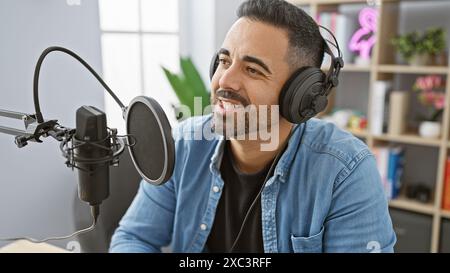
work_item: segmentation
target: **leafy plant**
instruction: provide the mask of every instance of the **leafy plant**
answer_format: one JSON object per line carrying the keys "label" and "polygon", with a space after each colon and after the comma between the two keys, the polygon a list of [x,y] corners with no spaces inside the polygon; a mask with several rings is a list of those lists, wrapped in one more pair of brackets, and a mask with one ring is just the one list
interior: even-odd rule
{"label": "leafy plant", "polygon": [[[181,104],[186,106],[189,108],[192,115],[195,113],[194,108],[194,98],[201,98],[202,106],[201,112],[203,112],[203,109],[210,104],[210,94],[199,73],[192,61],[189,57],[180,57],[180,65],[181,71],[177,74],[170,71],[167,68],[163,67],[162,68],[167,78],[178,98]],[[188,117],[176,117],[179,119]],[[200,111],[197,109],[199,113]]]}
{"label": "leafy plant", "polygon": [[419,44],[420,44],[418,32],[412,32],[392,39],[392,44],[396,47],[398,52],[402,55],[405,60],[409,61],[415,54],[420,53]]}
{"label": "leafy plant", "polygon": [[438,54],[442,52],[446,47],[445,34],[444,30],[441,28],[431,28],[426,31],[423,36],[422,45],[424,52],[431,54]]}
{"label": "leafy plant", "polygon": [[405,34],[392,39],[391,42],[402,56],[405,60],[410,61],[414,55],[425,54],[436,55],[444,51],[446,47],[445,32],[443,28],[428,28],[425,32],[421,34],[416,31]]}

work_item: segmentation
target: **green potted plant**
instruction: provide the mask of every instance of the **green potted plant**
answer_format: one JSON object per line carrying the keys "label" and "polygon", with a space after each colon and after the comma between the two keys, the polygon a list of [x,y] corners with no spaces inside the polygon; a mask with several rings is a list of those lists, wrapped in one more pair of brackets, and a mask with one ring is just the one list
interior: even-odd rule
{"label": "green potted plant", "polygon": [[429,28],[422,34],[416,31],[400,35],[390,41],[396,49],[409,64],[414,65],[445,65],[445,60],[442,58],[446,49],[445,32],[443,28]]}
{"label": "green potted plant", "polygon": [[[210,103],[210,94],[198,71],[192,61],[190,57],[180,57],[180,66],[181,70],[180,73],[175,73],[168,70],[167,68],[163,67],[162,68],[180,103],[180,105],[173,105],[176,114],[176,118],[180,121],[198,113],[203,113],[203,111]],[[201,109],[195,109],[195,98],[201,101]],[[180,111],[182,105],[189,109],[190,113],[186,113],[185,111]]]}
{"label": "green potted plant", "polygon": [[443,28],[431,28],[424,32],[422,43],[423,51],[430,55],[432,59],[434,65],[446,65],[446,55],[445,57],[446,41],[445,32]]}
{"label": "green potted plant", "polygon": [[418,50],[419,36],[418,32],[412,32],[404,35],[397,36],[397,37],[392,39],[392,43],[398,52],[402,55],[403,59],[409,62],[411,61],[412,57],[416,54]]}

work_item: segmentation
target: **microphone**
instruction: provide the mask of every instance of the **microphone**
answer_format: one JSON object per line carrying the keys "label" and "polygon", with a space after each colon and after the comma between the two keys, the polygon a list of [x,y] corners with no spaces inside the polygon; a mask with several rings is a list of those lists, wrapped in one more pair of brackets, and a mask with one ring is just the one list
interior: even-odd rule
{"label": "microphone", "polygon": [[[92,206],[100,205],[109,195],[109,166],[110,162],[101,162],[101,159],[112,154],[111,146],[108,137],[106,115],[97,108],[90,106],[83,106],[76,111],[76,133],[74,137],[74,153],[73,161],[76,162],[82,159],[91,159],[91,162],[79,162],[77,166],[78,168],[78,195],[81,200],[88,203]],[[99,161],[99,163],[94,162]]]}
{"label": "microphone", "polygon": [[[93,222],[91,226],[66,236],[52,237],[41,240],[26,237],[6,238],[0,238],[0,241],[24,239],[32,242],[39,243],[51,240],[58,240],[67,239],[77,235],[92,231],[95,227],[98,219],[101,204],[109,195],[109,165],[118,166],[120,156],[127,146],[134,165],[144,181],[156,186],[166,183],[172,176],[175,163],[175,147],[170,124],[162,108],[156,100],[143,96],[137,97],[126,107],[92,67],[74,52],[62,47],[48,47],[41,55],[36,65],[33,84],[33,97],[36,114],[28,114],[0,109],[0,116],[24,121],[25,131],[0,125],[0,132],[15,136],[15,143],[21,149],[30,142],[42,143],[41,138],[52,137],[60,142],[60,149],[66,160],[65,164],[69,167],[78,169],[78,195],[80,199],[90,205]],[[72,129],[61,126],[56,120],[45,120],[40,109],[38,92],[40,69],[45,57],[50,53],[55,51],[66,53],[80,62],[96,78],[119,105],[126,123],[127,135],[123,136],[117,136],[117,130],[108,128],[105,113],[93,106],[83,106],[76,111],[76,129]]]}

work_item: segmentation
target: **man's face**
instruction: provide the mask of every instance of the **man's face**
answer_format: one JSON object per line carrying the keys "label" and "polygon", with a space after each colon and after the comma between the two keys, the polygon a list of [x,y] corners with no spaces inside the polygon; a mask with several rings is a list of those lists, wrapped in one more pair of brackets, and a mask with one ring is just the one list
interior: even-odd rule
{"label": "man's face", "polygon": [[[258,112],[258,117],[264,110],[259,106],[267,106],[267,119],[259,120],[258,126],[264,125],[271,129],[274,124],[270,122],[270,109],[272,105],[278,105],[280,92],[291,73],[287,60],[289,41],[286,31],[264,23],[241,17],[230,29],[219,52],[220,63],[212,80],[211,93],[211,99],[213,106],[215,132],[222,130],[227,136],[234,137],[238,135],[247,134],[253,131],[249,126],[248,114],[245,118],[245,126],[238,126],[244,120],[237,118],[240,113],[245,112],[244,107],[249,110],[249,105]],[[233,132],[227,131],[225,127],[230,120],[234,122]],[[288,122],[281,117],[275,122]],[[236,128],[245,128],[245,131]]]}

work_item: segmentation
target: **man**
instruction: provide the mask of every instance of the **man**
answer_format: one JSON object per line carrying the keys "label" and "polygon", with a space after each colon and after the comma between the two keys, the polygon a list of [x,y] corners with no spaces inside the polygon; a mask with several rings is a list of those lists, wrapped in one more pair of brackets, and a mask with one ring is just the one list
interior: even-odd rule
{"label": "man", "polygon": [[[215,106],[213,115],[192,119],[175,129],[176,161],[173,177],[165,184],[157,187],[144,183],[113,237],[111,247],[111,252],[156,252],[167,245],[175,252],[392,252],[396,240],[374,157],[364,143],[329,123],[314,119],[302,124],[292,124],[281,116],[273,123],[267,121],[268,128],[277,128],[277,144],[275,149],[263,151],[260,146],[268,140],[237,137],[251,133],[246,120],[245,131],[237,131],[237,126],[229,128],[225,117],[232,116],[244,106],[278,105],[281,89],[295,71],[306,66],[320,67],[323,59],[325,43],[314,20],[300,9],[284,1],[270,0],[249,0],[241,5],[238,11],[238,19],[229,31],[219,52],[219,63],[212,79],[212,102]],[[211,140],[192,140],[192,134],[203,131],[205,127],[224,135]]]}

